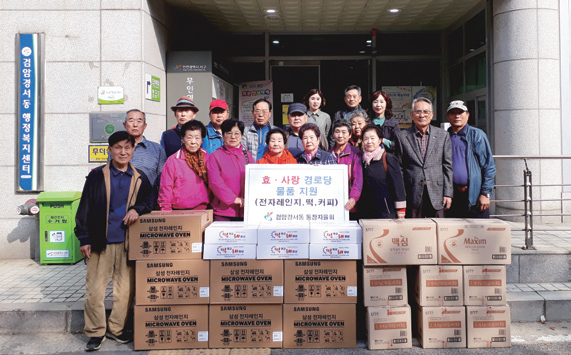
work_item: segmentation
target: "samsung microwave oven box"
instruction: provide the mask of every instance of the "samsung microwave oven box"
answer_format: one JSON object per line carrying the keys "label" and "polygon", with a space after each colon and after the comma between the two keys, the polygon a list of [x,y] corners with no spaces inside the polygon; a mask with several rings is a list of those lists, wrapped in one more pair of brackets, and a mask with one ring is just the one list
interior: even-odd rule
{"label": "samsung microwave oven box", "polygon": [[511,321],[510,306],[489,306],[485,307],[475,306],[466,306],[467,318],[467,348],[496,348],[511,347],[511,335],[510,329]]}
{"label": "samsung microwave oven box", "polygon": [[205,231],[204,244],[257,244],[258,232],[258,225],[247,224],[241,221],[216,221],[208,226]]}
{"label": "samsung microwave oven box", "polygon": [[409,305],[395,307],[391,306],[367,307],[366,312],[367,342],[369,350],[392,349],[399,349],[412,348],[411,319],[411,310]]}
{"label": "samsung microwave oven box", "polygon": [[437,265],[424,265],[419,267],[417,278],[415,285],[415,297],[419,305],[425,307],[450,306],[460,306],[464,305],[463,290],[463,270],[461,265],[449,265],[445,266]]}
{"label": "samsung microwave oven box", "polygon": [[210,302],[212,304],[264,303],[267,304],[283,304],[283,260],[212,260],[210,270],[210,283],[211,287]]}
{"label": "samsung microwave oven box", "polygon": [[464,276],[464,304],[468,306],[499,306],[506,305],[506,267],[503,265],[471,265],[469,266],[463,266]]}
{"label": "samsung microwave oven box", "polygon": [[402,220],[394,219],[373,219],[369,220],[359,220],[363,230],[363,261],[365,266],[410,265],[436,264],[437,259],[436,238],[436,225],[431,219],[406,219]]}
{"label": "samsung microwave oven box", "polygon": [[466,348],[466,308],[463,306],[454,306],[452,307],[418,307],[418,340],[423,348]]}
{"label": "samsung microwave oven box", "polygon": [[137,261],[135,265],[135,301],[137,305],[162,305],[169,304],[173,305],[190,304],[209,304],[209,279],[210,262],[206,260],[146,260],[144,261]]}
{"label": "samsung microwave oven box", "polygon": [[432,219],[437,223],[438,253],[438,264],[486,265],[493,264],[511,264],[511,229],[509,224],[503,221],[496,219]]}
{"label": "samsung microwave oven box", "polygon": [[282,330],[282,305],[261,305],[235,304],[233,305],[210,305],[209,331],[211,335],[209,341],[209,348],[281,348],[283,335]]}
{"label": "samsung microwave oven box", "polygon": [[202,247],[204,230],[213,220],[212,210],[181,211],[155,211],[140,217],[134,224],[129,227],[129,260],[175,260],[202,259]]}
{"label": "samsung microwave oven box", "polygon": [[209,260],[228,259],[256,259],[257,255],[257,246],[254,244],[241,244],[222,243],[218,244],[204,244],[203,259]]}
{"label": "samsung microwave oven box", "polygon": [[141,350],[178,349],[201,348],[208,348],[209,340],[209,330],[208,323],[209,305],[143,305],[134,307],[134,350]]}
{"label": "samsung microwave oven box", "polygon": [[264,224],[260,224],[258,227],[258,245],[299,244],[309,244],[309,222],[294,222],[292,223],[270,224],[272,225]]}
{"label": "samsung microwave oven box", "polygon": [[330,259],[345,260],[362,260],[362,244],[351,244],[333,243],[313,244],[309,244],[309,259],[322,260]]}
{"label": "samsung microwave oven box", "polygon": [[283,304],[284,332],[283,348],[291,349],[356,348],[356,304]]}
{"label": "samsung microwave oven box", "polygon": [[258,244],[257,249],[257,259],[309,259],[309,244],[276,243],[274,244]]}
{"label": "samsung microwave oven box", "polygon": [[388,266],[384,267],[363,267],[363,281],[364,307],[383,306],[404,306],[408,304],[408,295],[406,267],[402,266]]}
{"label": "samsung microwave oven box", "polygon": [[326,223],[328,224],[310,222],[309,239],[309,243],[324,244],[331,244],[335,243],[348,244],[362,244],[362,229],[357,221],[348,221],[350,222],[336,223]]}

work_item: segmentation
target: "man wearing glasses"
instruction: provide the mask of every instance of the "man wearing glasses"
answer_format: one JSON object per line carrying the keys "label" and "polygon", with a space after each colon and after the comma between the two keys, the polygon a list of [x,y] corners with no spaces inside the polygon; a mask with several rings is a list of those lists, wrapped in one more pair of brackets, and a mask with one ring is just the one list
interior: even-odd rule
{"label": "man wearing glasses", "polygon": [[450,138],[447,132],[430,124],[433,117],[433,106],[429,99],[421,97],[413,100],[411,116],[413,121],[413,126],[398,133],[396,153],[402,168],[407,196],[407,217],[418,218],[430,217],[445,218],[444,211],[451,207],[453,192],[452,151]]}
{"label": "man wearing glasses", "polygon": [[252,154],[254,163],[261,158],[266,150],[267,146],[266,141],[266,136],[270,129],[275,128],[274,126],[269,123],[272,109],[272,105],[268,100],[261,98],[254,102],[252,114],[254,118],[254,123],[247,127],[242,138],[242,145]]}

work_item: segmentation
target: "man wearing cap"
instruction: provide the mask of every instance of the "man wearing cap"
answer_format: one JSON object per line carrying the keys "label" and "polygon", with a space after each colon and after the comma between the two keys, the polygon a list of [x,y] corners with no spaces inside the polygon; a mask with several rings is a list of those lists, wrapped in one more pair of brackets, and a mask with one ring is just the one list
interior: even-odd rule
{"label": "man wearing cap", "polygon": [[241,144],[252,154],[254,162],[262,157],[267,148],[266,137],[267,134],[270,129],[275,128],[269,121],[272,110],[272,105],[268,100],[261,98],[254,102],[252,113],[255,121],[245,129]]}
{"label": "man wearing cap", "polygon": [[[95,168],[87,176],[75,218],[76,224],[74,231],[80,242],[80,250],[87,264],[84,314],[85,322],[84,332],[89,338],[85,351],[98,351],[106,337],[113,339],[120,343],[132,342],[132,333],[126,325],[129,313],[133,304],[135,291],[134,262],[128,260],[127,252],[128,236],[128,227],[137,221],[140,215],[150,212],[156,198],[149,181],[143,171],[139,170],[130,163],[135,147],[135,139],[125,131],[117,131],[108,138],[109,150],[114,158],[105,165]],[[113,282],[113,308],[107,321],[106,317],[105,304],[106,289],[111,278]]]}
{"label": "man wearing cap", "polygon": [[229,118],[228,104],[224,100],[216,99],[210,103],[209,111],[210,123],[206,126],[207,132],[201,147],[211,154],[217,149],[223,145],[223,138],[221,130],[221,124]]}
{"label": "man wearing cap", "polygon": [[183,124],[193,119],[199,110],[195,105],[193,99],[187,96],[183,96],[178,100],[176,105],[171,107],[177,121],[177,125],[173,128],[163,132],[161,139],[161,146],[164,148],[167,158],[181,149],[182,145],[181,134],[181,128]]}
{"label": "man wearing cap", "polygon": [[465,218],[489,218],[490,197],[493,191],[496,169],[489,142],[486,135],[482,130],[468,125],[469,115],[468,109],[463,101],[457,100],[451,102],[447,110],[447,118],[451,125],[448,131],[450,135],[452,146],[454,197],[451,208],[446,213],[446,217]]}
{"label": "man wearing cap", "polygon": [[288,114],[289,128],[287,132],[289,136],[288,139],[288,150],[296,159],[303,153],[304,149],[301,138],[299,137],[299,133],[300,129],[307,121],[307,111],[305,105],[298,103],[294,103],[288,106]]}

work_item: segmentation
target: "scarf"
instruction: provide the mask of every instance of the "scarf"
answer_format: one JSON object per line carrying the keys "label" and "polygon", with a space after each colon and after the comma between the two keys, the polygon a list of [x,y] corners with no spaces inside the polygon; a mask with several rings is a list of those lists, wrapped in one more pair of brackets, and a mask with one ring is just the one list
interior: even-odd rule
{"label": "scarf", "polygon": [[371,161],[374,160],[379,160],[381,159],[384,152],[383,146],[381,145],[372,152],[365,151],[363,155],[363,161],[368,165],[370,165]]}
{"label": "scarf", "polygon": [[374,124],[382,127],[385,121],[385,117],[381,117],[379,118],[374,118],[373,121]]}
{"label": "scarf", "polygon": [[272,155],[269,150],[265,153],[264,152],[263,160],[265,160],[265,163],[270,164],[296,164],[297,162],[296,160],[290,152],[286,149],[284,149],[281,156],[279,157],[276,155]]}
{"label": "scarf", "polygon": [[185,155],[185,159],[191,170],[195,172],[206,184],[207,182],[207,171],[205,163],[204,154],[201,148],[196,152],[191,154],[183,144],[183,151]]}

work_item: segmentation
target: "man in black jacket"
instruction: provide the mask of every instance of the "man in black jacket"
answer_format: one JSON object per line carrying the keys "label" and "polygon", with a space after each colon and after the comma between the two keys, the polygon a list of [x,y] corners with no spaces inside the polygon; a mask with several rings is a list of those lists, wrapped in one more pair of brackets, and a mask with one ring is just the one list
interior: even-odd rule
{"label": "man in black jacket", "polygon": [[[134,299],[134,265],[128,261],[127,251],[128,243],[128,226],[136,222],[140,215],[150,212],[155,197],[150,182],[144,173],[139,171],[130,164],[135,145],[134,138],[125,131],[115,133],[109,137],[109,150],[114,159],[105,165],[92,170],[87,177],[76,216],[76,224],[75,233],[80,242],[80,249],[87,262],[86,288],[84,314],[85,320],[85,332],[90,338],[86,346],[86,351],[99,350],[106,336],[122,343],[129,343],[132,339],[131,332],[125,331],[126,320]],[[113,281],[113,307],[107,323],[104,302],[106,288],[111,277]]]}

